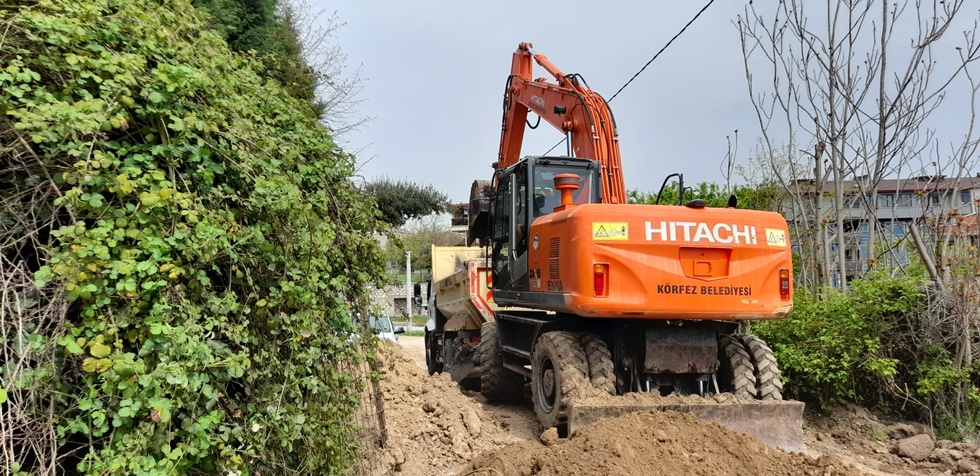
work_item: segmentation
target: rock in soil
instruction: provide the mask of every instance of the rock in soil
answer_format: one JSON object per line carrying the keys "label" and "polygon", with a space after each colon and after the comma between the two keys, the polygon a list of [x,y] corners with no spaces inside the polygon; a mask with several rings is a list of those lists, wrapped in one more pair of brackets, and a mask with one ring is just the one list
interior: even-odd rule
{"label": "rock in soil", "polygon": [[957,467],[957,472],[963,474],[970,474],[974,473],[978,471],[978,466],[971,461],[965,459],[958,462]]}
{"label": "rock in soil", "polygon": [[540,441],[546,446],[551,446],[555,444],[559,441],[559,437],[557,429],[555,427],[551,427],[540,435]]}
{"label": "rock in soil", "polygon": [[893,439],[899,440],[905,438],[916,435],[918,433],[915,427],[909,424],[903,423],[899,423],[889,426],[887,429],[888,436]]}
{"label": "rock in soil", "polygon": [[925,460],[932,453],[935,448],[935,444],[932,438],[926,434],[920,434],[899,440],[896,444],[895,451],[899,456],[906,457],[917,462]]}

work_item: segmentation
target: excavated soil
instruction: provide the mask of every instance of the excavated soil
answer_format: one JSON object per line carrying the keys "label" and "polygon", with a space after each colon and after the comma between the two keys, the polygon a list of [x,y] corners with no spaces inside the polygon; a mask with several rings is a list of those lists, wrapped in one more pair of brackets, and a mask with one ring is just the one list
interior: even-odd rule
{"label": "excavated soil", "polygon": [[928,425],[904,422],[855,405],[846,405],[834,409],[828,416],[808,416],[804,430],[808,454],[832,454],[869,475],[899,475],[903,476],[924,475],[934,476],[952,474],[980,475],[980,449],[975,442],[955,442],[936,438]]}
{"label": "excavated soil", "polygon": [[382,453],[372,474],[389,474],[393,472],[411,476],[450,474],[480,453],[534,437],[537,425],[530,410],[519,406],[485,406],[479,393],[463,390],[445,374],[429,376],[424,369],[424,358],[420,362],[398,345],[382,341],[380,348],[383,402],[389,441],[388,450]]}
{"label": "excavated soil", "polygon": [[[698,474],[751,475],[907,475],[980,474],[980,451],[975,444],[935,440],[928,428],[891,420],[859,407],[843,407],[824,417],[807,416],[804,429],[807,454],[789,454],[767,447],[755,438],[685,414],[661,412],[643,412],[607,419],[581,429],[569,439],[559,439],[554,429],[542,432],[528,402],[506,406],[485,404],[480,393],[463,390],[445,375],[429,376],[424,369],[421,338],[401,337],[402,345],[382,343],[380,351],[383,400],[389,447],[370,457],[370,475],[393,474],[411,476],[448,475],[488,475],[633,474],[679,475]],[[708,403],[698,397],[659,397],[646,394],[630,394],[615,399],[635,403]],[[583,403],[600,404],[608,401],[609,396],[586,399]],[[732,401],[728,396],[717,403]]]}
{"label": "excavated soil", "polygon": [[602,474],[680,476],[699,474],[728,475],[860,475],[832,457],[812,458],[797,454],[791,455],[767,446],[754,437],[730,430],[715,423],[700,420],[689,414],[666,412],[642,412],[604,420],[584,428],[568,439],[543,439],[546,443],[529,441],[513,444],[478,457],[463,469],[462,473],[478,470],[494,470],[504,475],[537,476],[580,474],[598,475]]}

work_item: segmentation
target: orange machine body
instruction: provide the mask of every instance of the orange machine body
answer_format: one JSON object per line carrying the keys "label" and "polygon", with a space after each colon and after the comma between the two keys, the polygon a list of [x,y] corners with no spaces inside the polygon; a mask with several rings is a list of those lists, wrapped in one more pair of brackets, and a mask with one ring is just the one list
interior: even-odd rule
{"label": "orange machine body", "polygon": [[[531,225],[528,252],[529,293],[517,300],[540,301],[551,310],[598,318],[743,320],[782,318],[792,307],[791,271],[792,263],[786,221],[777,213],[718,208],[692,208],[680,206],[588,204],[577,205],[537,218]],[[550,299],[535,299],[548,292]]]}
{"label": "orange machine body", "polygon": [[[680,198],[675,206],[631,204],[625,188],[616,125],[606,101],[577,74],[565,74],[525,42],[515,51],[505,93],[500,147],[492,180],[472,182],[468,212],[467,244],[479,240],[485,253],[462,247],[443,256],[433,247],[433,276],[425,341],[428,373],[446,372],[464,388],[479,388],[486,400],[522,400],[529,382],[532,405],[542,426],[570,436],[576,427],[604,418],[636,411],[684,411],[760,437],[769,444],[790,451],[803,451],[802,402],[781,402],[781,384],[774,354],[760,338],[742,332],[740,321],[784,318],[792,309],[792,260],[786,220],[777,213],[737,209],[737,197],[730,196],[726,208],[706,208],[704,200],[689,200],[681,175],[676,173]],[[539,123],[548,123],[565,134],[568,148],[557,155],[523,155],[524,130]],[[596,396],[644,392],[655,396],[698,395],[704,400],[635,400],[579,399],[593,390]],[[552,78],[532,78],[534,63],[546,69]],[[441,265],[454,272],[439,280]],[[710,398],[730,393],[736,400]]]}

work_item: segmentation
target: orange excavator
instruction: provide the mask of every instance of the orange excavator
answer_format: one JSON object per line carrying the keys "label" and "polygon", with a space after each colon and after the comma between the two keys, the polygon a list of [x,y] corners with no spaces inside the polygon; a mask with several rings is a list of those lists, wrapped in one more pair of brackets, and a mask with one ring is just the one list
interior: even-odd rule
{"label": "orange excavator", "polygon": [[[481,247],[434,248],[426,343],[429,372],[447,371],[460,383],[479,389],[489,401],[520,400],[529,386],[532,405],[541,424],[567,434],[598,419],[636,410],[682,410],[755,435],[773,446],[792,451],[802,451],[802,402],[783,401],[779,370],[773,352],[760,338],[740,331],[740,322],[784,318],[792,308],[792,263],[786,221],[777,213],[738,209],[734,195],[726,208],[708,208],[703,200],[690,200],[674,205],[627,204],[615,121],[606,101],[577,74],[565,74],[526,42],[515,51],[505,94],[500,150],[491,182],[473,182],[466,244],[479,243]],[[529,111],[567,135],[566,156],[520,156]],[[531,77],[535,61],[555,80]]]}

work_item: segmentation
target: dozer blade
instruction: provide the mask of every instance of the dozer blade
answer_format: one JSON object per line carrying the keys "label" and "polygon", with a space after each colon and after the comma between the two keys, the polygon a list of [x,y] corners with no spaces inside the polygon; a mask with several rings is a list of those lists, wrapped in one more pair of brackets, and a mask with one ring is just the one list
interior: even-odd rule
{"label": "dozer blade", "polygon": [[690,413],[698,418],[716,422],[728,428],[756,436],[765,444],[788,452],[804,452],[806,448],[803,441],[802,420],[804,403],[795,401],[740,401],[728,403],[687,403],[605,405],[573,404],[568,419],[568,433],[573,434],[577,429],[602,419],[639,411],[669,411]]}
{"label": "dozer blade", "polygon": [[475,346],[460,346],[450,362],[446,363],[443,371],[449,373],[453,381],[458,383],[465,388],[474,389],[478,389],[478,386],[481,373],[479,368],[475,365],[473,357]]}
{"label": "dozer blade", "polygon": [[449,373],[453,381],[458,382],[468,378],[478,378],[479,374],[473,362],[467,362],[465,363],[460,363],[448,366],[447,370]]}

